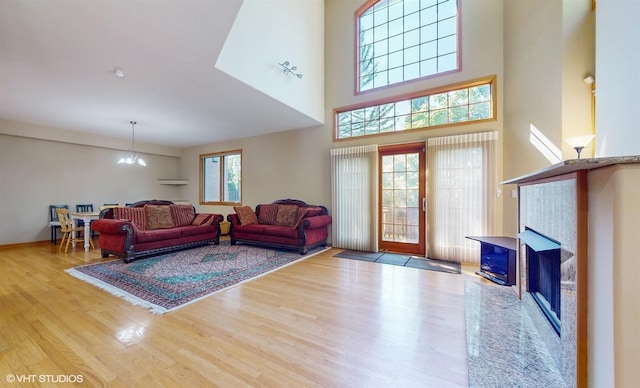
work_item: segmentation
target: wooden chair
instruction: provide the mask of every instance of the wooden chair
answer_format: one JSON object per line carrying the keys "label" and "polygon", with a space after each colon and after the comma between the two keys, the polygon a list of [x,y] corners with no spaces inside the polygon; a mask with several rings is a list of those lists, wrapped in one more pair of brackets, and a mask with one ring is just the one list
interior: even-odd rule
{"label": "wooden chair", "polygon": [[[70,243],[79,243],[84,245],[84,237],[79,237],[77,233],[84,231],[84,227],[74,227],[73,222],[69,217],[69,210],[64,208],[57,208],[56,210],[60,224],[61,231],[63,232],[63,236],[59,247],[59,251],[62,250],[62,246],[65,245],[65,253],[67,252]],[[88,236],[91,247],[95,248],[93,240],[90,235]],[[76,233],[76,239],[73,238],[73,234],[74,230]]]}

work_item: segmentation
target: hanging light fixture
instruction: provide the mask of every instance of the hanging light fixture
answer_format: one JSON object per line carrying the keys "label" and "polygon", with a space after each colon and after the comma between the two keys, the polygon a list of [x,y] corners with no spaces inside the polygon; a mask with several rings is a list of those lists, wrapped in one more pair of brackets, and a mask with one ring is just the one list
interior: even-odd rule
{"label": "hanging light fixture", "polygon": [[126,164],[130,165],[137,164],[141,166],[146,166],[145,160],[141,159],[138,154],[135,150],[135,125],[138,123],[134,121],[130,121],[132,128],[132,145],[130,149],[126,155],[122,157],[118,160],[118,164]]}

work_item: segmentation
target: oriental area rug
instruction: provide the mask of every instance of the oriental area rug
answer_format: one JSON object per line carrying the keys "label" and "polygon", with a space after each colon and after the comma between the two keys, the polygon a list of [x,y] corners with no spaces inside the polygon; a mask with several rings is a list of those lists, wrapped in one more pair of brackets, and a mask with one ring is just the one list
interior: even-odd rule
{"label": "oriental area rug", "polygon": [[305,256],[296,251],[287,251],[244,245],[231,245],[227,239],[218,245],[211,245],[140,259],[127,263],[119,259],[111,261],[80,266],[65,271],[71,275],[132,303],[145,308],[155,314],[163,314],[201,299],[220,291],[255,278],[316,254],[329,248],[320,247],[310,250]]}

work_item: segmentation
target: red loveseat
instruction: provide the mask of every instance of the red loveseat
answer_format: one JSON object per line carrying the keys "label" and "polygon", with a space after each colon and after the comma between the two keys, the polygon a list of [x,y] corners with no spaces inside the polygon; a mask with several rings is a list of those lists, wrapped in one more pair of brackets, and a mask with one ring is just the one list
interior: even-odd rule
{"label": "red loveseat", "polygon": [[302,201],[293,199],[276,200],[271,204],[257,204],[255,211],[247,206],[233,208],[237,212],[226,216],[230,224],[229,232],[231,246],[240,243],[244,243],[278,248],[298,250],[303,255],[309,249],[320,246],[325,246],[328,235],[328,227],[332,221],[325,206],[309,205]]}
{"label": "red loveseat", "polygon": [[170,251],[189,248],[210,243],[219,244],[220,232],[219,223],[223,220],[223,216],[219,214],[197,213],[192,205],[177,205],[170,201],[151,200],[137,202],[126,207],[107,208],[101,211],[99,219],[91,223],[91,229],[100,233],[98,243],[101,249],[102,257],[106,258],[110,254],[123,258],[127,262],[145,256],[154,255]]}

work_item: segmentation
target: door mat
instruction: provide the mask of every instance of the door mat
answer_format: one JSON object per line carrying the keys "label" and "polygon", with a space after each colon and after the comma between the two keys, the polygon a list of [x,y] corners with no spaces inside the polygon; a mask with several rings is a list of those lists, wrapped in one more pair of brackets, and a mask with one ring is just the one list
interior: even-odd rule
{"label": "door mat", "polygon": [[449,273],[454,274],[461,274],[461,269],[460,263],[449,261],[432,259],[405,254],[378,252],[369,252],[350,250],[345,250],[334,255],[334,257],[350,259],[402,266]]}

